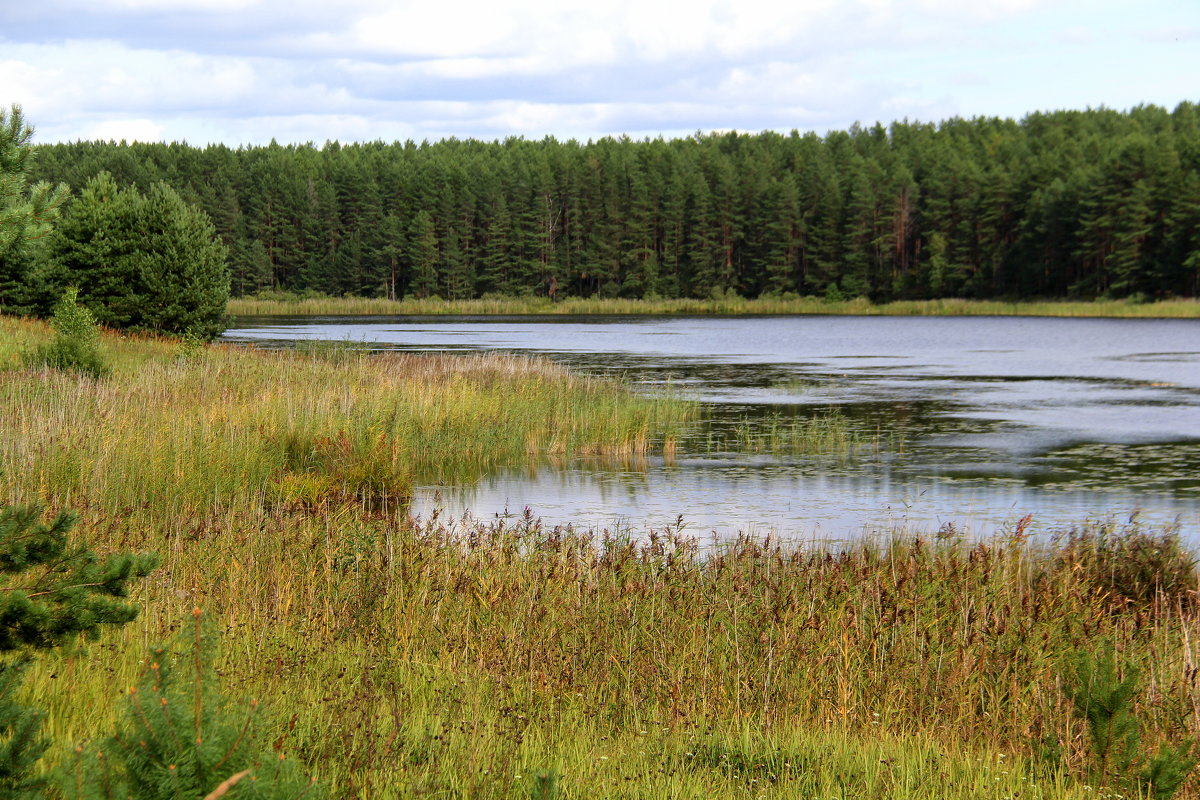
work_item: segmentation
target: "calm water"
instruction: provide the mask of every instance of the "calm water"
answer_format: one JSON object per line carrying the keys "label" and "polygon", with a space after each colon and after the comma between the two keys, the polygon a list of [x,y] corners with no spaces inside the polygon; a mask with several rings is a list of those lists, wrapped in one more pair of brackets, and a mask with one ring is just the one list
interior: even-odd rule
{"label": "calm water", "polygon": [[224,335],[227,340],[282,346],[300,339],[366,342],[379,348],[419,351],[502,351],[539,353],[591,373],[620,373],[636,383],[685,385],[721,422],[841,411],[857,431],[880,438],[881,446],[848,459],[711,454],[694,441],[670,466],[657,460],[624,469],[585,463],[493,475],[469,487],[423,487],[416,506],[424,514],[440,503],[449,513],[488,518],[529,508],[547,521],[642,530],[673,525],[680,514],[692,533],[730,535],[740,530],[771,531],[790,537],[845,538],[896,527],[934,531],[947,526],[983,536],[1032,513],[1034,530],[1050,531],[1096,519],[1179,525],[1191,541],[1200,540],[1200,322],[1184,320],[1097,320],[1025,318],[807,317],[750,318],[570,317],[464,317],[244,318]]}

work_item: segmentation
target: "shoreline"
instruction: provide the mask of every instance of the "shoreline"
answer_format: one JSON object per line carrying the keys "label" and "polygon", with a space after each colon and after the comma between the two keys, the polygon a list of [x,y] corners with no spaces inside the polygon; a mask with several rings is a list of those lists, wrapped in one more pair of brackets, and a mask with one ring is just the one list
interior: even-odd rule
{"label": "shoreline", "polygon": [[951,299],[904,301],[874,304],[864,298],[832,302],[811,298],[761,298],[750,300],[734,297],[708,299],[642,300],[575,298],[553,301],[543,297],[504,297],[467,300],[354,298],[247,297],[230,299],[226,312],[233,317],[272,316],[435,316],[458,315],[494,316],[513,315],[554,315],[765,316],[788,315],[879,316],[1025,316],[1097,318],[1200,319],[1200,299],[1180,299],[1141,303],[1123,300],[1069,301],[1023,301],[1015,302]]}

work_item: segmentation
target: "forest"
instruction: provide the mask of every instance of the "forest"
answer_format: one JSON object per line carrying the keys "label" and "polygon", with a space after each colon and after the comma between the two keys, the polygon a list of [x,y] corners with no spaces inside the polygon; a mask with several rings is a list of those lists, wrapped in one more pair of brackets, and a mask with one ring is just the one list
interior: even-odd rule
{"label": "forest", "polygon": [[708,133],[680,139],[507,140],[245,146],[85,142],[43,145],[29,178],[69,184],[76,191],[101,170],[144,193],[162,181],[208,214],[228,248],[234,297],[273,290],[355,296],[468,298],[495,295],[661,298],[816,296],[835,299],[864,296],[876,302],[937,297],[994,298],[1168,298],[1200,295],[1200,108],[1186,101],[1172,111],[1148,104],[1125,112],[1103,108],[1030,114],[1022,119],[956,118],[936,124],[905,121],[828,133]]}

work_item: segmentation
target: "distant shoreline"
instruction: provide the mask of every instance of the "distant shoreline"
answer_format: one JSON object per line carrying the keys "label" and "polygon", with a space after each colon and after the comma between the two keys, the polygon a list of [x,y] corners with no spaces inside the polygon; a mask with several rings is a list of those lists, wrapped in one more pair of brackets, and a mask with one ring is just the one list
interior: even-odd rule
{"label": "distant shoreline", "polygon": [[903,301],[874,304],[864,298],[832,302],[814,298],[761,298],[749,300],[734,296],[709,299],[639,300],[621,299],[574,298],[552,301],[545,297],[503,297],[466,300],[418,299],[390,300],[379,298],[290,298],[285,296],[233,298],[226,308],[231,316],[298,315],[302,316],[447,315],[825,315],[856,316],[1018,316],[1200,319],[1200,301],[1193,299],[1167,300],[1147,303],[1122,300],[1069,301],[1003,301],[950,299]]}

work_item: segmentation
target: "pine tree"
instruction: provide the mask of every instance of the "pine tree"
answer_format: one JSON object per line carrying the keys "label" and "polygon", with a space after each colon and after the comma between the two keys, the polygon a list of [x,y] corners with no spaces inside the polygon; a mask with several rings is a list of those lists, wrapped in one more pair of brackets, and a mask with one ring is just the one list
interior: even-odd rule
{"label": "pine tree", "polygon": [[90,308],[100,323],[116,327],[194,334],[210,340],[220,333],[230,284],[226,249],[204,212],[185,203],[167,184],[157,183],[144,195],[135,188],[120,189],[110,175],[102,173],[89,181],[50,241],[50,253],[64,271],[63,279],[79,287],[80,301]]}
{"label": "pine tree", "polygon": [[114,554],[101,562],[87,546],[71,544],[69,535],[77,518],[63,511],[48,524],[42,521],[42,510],[36,506],[11,506],[0,509],[0,574],[5,578],[0,603],[0,798],[38,798],[46,780],[31,773],[48,745],[40,734],[44,714],[19,704],[15,698],[22,679],[31,664],[30,651],[46,650],[68,643],[79,636],[96,637],[102,625],[119,625],[134,620],[139,608],[127,601],[130,581],[146,576],[159,563],[153,555]]}
{"label": "pine tree", "polygon": [[297,763],[268,746],[258,727],[259,705],[253,701],[241,709],[220,695],[214,667],[217,655],[215,637],[199,609],[194,609],[192,629],[183,631],[175,648],[160,645],[151,648],[137,686],[126,692],[124,714],[115,733],[97,750],[77,750],[75,762],[63,775],[62,789],[76,800],[167,800],[218,797],[293,800],[319,800],[327,795],[324,787],[302,774]]}
{"label": "pine tree", "polygon": [[0,108],[0,310],[10,313],[26,313],[35,309],[37,302],[30,285],[35,262],[27,246],[30,241],[44,237],[50,230],[67,195],[67,188],[63,183],[53,188],[45,181],[29,187],[28,174],[31,166],[33,129],[25,123],[20,107],[14,105],[8,113]]}
{"label": "pine tree", "polygon": [[422,209],[412,221],[409,239],[409,262],[411,266],[411,290],[418,297],[428,297],[436,294],[438,282],[438,241],[432,217]]}
{"label": "pine tree", "polygon": [[13,105],[8,113],[0,109],[0,255],[28,239],[43,236],[48,232],[60,206],[66,198],[67,190],[63,184],[53,187],[44,181],[29,187],[27,176],[33,151],[31,144],[33,130],[25,121],[20,106]]}

